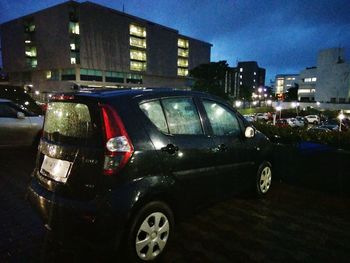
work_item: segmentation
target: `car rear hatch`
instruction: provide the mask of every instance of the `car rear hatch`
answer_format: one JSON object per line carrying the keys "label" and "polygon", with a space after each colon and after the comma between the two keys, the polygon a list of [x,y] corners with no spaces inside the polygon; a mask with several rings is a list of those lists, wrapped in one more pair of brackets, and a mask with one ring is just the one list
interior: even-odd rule
{"label": "car rear hatch", "polygon": [[103,123],[99,103],[97,99],[71,96],[65,96],[58,100],[54,101],[48,104],[44,125],[42,138],[39,147],[36,169],[36,175],[39,180],[40,184],[50,191],[58,192],[64,196],[85,199],[90,199],[95,196],[97,188],[98,178],[101,174],[103,169],[104,156],[103,137]]}

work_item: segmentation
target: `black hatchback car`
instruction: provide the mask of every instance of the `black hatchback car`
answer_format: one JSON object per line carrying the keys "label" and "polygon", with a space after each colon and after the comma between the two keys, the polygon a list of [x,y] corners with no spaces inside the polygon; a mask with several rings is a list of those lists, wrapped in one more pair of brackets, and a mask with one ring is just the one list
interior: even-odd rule
{"label": "black hatchback car", "polygon": [[79,227],[92,231],[104,240],[111,240],[114,247],[125,254],[129,261],[147,261],[159,259],[174,231],[174,222],[183,214],[212,201],[245,190],[254,190],[258,196],[263,196],[270,190],[272,174],[270,142],[265,136],[254,128],[234,109],[224,101],[205,93],[164,89],[122,90],[105,90],[59,95],[49,103],[45,118],[43,135],[39,147],[36,166],[28,192],[29,199],[41,216],[49,229],[59,231]]}

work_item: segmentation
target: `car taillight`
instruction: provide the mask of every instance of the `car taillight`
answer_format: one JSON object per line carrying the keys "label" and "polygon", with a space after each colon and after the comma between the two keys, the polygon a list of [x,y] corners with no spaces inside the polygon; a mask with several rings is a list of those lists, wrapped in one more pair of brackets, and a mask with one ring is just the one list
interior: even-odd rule
{"label": "car taillight", "polygon": [[108,175],[112,175],[125,166],[131,157],[134,150],[133,146],[121,119],[113,107],[103,104],[105,105],[100,105],[102,111],[102,115],[104,124],[105,138],[105,149],[104,170],[104,174]]}

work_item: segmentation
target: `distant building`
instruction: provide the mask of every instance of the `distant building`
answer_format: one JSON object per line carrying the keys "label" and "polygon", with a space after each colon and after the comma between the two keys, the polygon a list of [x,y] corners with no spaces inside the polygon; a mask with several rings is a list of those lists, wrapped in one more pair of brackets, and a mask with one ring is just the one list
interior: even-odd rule
{"label": "distant building", "polygon": [[296,87],[298,84],[299,79],[299,75],[297,74],[279,74],[275,76],[274,88],[275,94],[277,97],[282,99],[284,94],[288,91],[289,88]]}
{"label": "distant building", "polygon": [[311,102],[316,101],[320,102],[343,103],[350,103],[350,64],[346,61],[344,48],[331,48],[322,50],[319,52],[316,66],[307,68],[305,70],[301,71],[299,75],[276,75],[275,82],[275,92],[277,96],[286,92],[288,86],[293,85],[288,79],[299,86],[298,93],[298,101]]}
{"label": "distant building", "polygon": [[123,86],[148,86],[152,87],[163,86],[186,87],[190,85],[189,70],[201,64],[210,62],[211,44],[182,35],[176,30],[115,10],[94,3],[69,1],[64,3],[5,23],[1,25],[2,52],[4,69],[9,75],[10,83],[24,85],[33,85],[35,89],[43,91],[57,91],[66,90],[78,85],[99,87],[104,86],[118,87]]}
{"label": "distant building", "polygon": [[332,48],[330,49],[326,49],[319,52],[317,63],[317,78],[316,87],[315,100],[321,102],[346,103],[350,103],[350,64],[346,61],[345,56],[345,48]]}
{"label": "distant building", "polygon": [[301,101],[307,102],[308,101],[315,101],[316,88],[317,78],[317,68],[315,67],[310,67],[300,72],[298,85],[299,83],[298,96],[298,100]]}
{"label": "distant building", "polygon": [[265,78],[266,72],[264,68],[259,68],[257,61],[249,61],[245,62],[238,62],[236,67],[231,69],[231,75],[233,79],[231,82],[232,84],[231,93],[232,97],[241,98],[244,93],[244,89],[248,89],[254,92],[256,91],[258,87],[265,87]]}

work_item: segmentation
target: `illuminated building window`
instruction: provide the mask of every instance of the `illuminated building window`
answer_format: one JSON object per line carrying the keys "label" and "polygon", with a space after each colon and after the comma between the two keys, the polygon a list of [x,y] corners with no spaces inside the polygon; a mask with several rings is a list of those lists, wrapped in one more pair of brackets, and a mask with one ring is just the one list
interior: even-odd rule
{"label": "illuminated building window", "polygon": [[46,79],[51,79],[52,77],[52,72],[50,71],[46,71]]}
{"label": "illuminated building window", "polygon": [[146,71],[146,62],[136,61],[131,60],[130,63],[130,70],[137,71]]}
{"label": "illuminated building window", "polygon": [[177,71],[178,76],[188,76],[188,69],[184,68],[178,68]]}
{"label": "illuminated building window", "polygon": [[189,41],[185,39],[179,38],[178,39],[178,47],[186,49],[190,48],[189,47]]}
{"label": "illuminated building window", "polygon": [[240,68],[240,72],[243,72],[243,68]]}
{"label": "illuminated building window", "polygon": [[46,74],[46,79],[51,80],[59,80],[59,71],[57,70],[50,70],[52,71],[47,71]]}
{"label": "illuminated building window", "polygon": [[124,81],[124,73],[120,72],[106,71],[105,78],[107,83],[108,82],[112,82],[123,83]]}
{"label": "illuminated building window", "polygon": [[76,58],[75,57],[71,57],[70,59],[70,63],[73,64],[77,64]]}
{"label": "illuminated building window", "polygon": [[180,67],[187,68],[188,66],[188,59],[178,58],[177,63],[178,67]]}
{"label": "illuminated building window", "polygon": [[80,29],[79,24],[78,22],[74,22],[70,21],[69,24],[69,31],[70,33],[79,35],[80,33]]}
{"label": "illuminated building window", "polygon": [[315,78],[314,76],[311,80],[312,82],[316,82],[317,80],[316,76]]}
{"label": "illuminated building window", "polygon": [[131,35],[130,40],[130,46],[142,48],[146,48],[146,39],[136,38],[138,37],[132,37]]}
{"label": "illuminated building window", "polygon": [[242,82],[240,82],[240,85],[242,85]]}
{"label": "illuminated building window", "polygon": [[129,34],[133,36],[144,38],[146,38],[146,31],[145,27],[142,27],[134,24],[130,24],[129,29]]}
{"label": "illuminated building window", "polygon": [[102,81],[102,71],[98,70],[90,69],[80,69],[80,79],[84,81]]}
{"label": "illuminated building window", "polygon": [[146,57],[146,52],[142,50],[138,50],[132,49],[130,51],[130,58],[131,60],[146,61],[147,55]]}
{"label": "illuminated building window", "polygon": [[76,50],[76,44],[75,43],[71,43],[70,46],[71,51],[72,50]]}
{"label": "illuminated building window", "polygon": [[140,84],[142,84],[143,80],[142,79],[142,75],[136,74],[127,74],[126,79],[127,83]]}
{"label": "illuminated building window", "polygon": [[254,75],[257,75],[256,71],[255,73],[254,71]]}
{"label": "illuminated building window", "polygon": [[242,75],[239,75],[240,79],[242,79]]}
{"label": "illuminated building window", "polygon": [[178,38],[178,44],[177,42],[178,48],[178,54],[177,67],[178,65],[177,74],[178,76],[182,76],[183,77],[188,76],[189,70],[188,71],[189,63],[188,59],[189,55],[189,40],[182,38]]}
{"label": "illuminated building window", "polygon": [[37,52],[36,47],[32,47],[28,46],[26,47],[25,48],[25,53],[27,57],[35,57],[37,56]]}
{"label": "illuminated building window", "polygon": [[63,69],[62,72],[61,76],[62,80],[76,80],[76,74],[75,69]]}
{"label": "illuminated building window", "polygon": [[189,55],[189,51],[185,49],[179,48],[178,49],[178,56],[184,57],[188,57]]}

